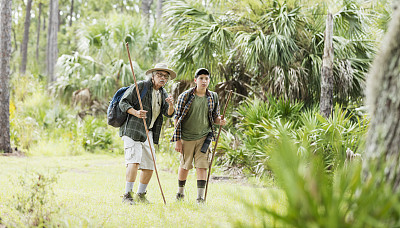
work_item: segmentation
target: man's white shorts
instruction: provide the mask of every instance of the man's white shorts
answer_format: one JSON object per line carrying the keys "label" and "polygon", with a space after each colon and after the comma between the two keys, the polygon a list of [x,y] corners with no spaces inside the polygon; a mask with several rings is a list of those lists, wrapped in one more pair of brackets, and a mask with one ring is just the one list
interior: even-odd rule
{"label": "man's white shorts", "polygon": [[152,149],[155,160],[155,148],[153,143],[152,132],[153,131],[149,131],[149,139],[148,139],[144,142],[135,141],[129,137],[127,136],[123,136],[122,139],[124,142],[125,164],[127,165],[131,163],[138,163],[139,165],[139,169],[154,170],[154,165],[148,141],[150,139]]}

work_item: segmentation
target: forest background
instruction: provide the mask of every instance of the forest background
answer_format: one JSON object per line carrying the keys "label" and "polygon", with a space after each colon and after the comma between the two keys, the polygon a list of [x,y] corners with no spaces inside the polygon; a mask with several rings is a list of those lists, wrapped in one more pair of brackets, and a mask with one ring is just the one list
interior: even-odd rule
{"label": "forest background", "polygon": [[[320,0],[300,1],[284,0],[205,0],[201,1],[179,0],[107,0],[101,1],[87,0],[33,0],[19,1],[13,0],[12,5],[9,118],[10,144],[15,153],[22,153],[29,157],[42,156],[87,156],[93,154],[122,157],[123,146],[116,129],[106,124],[106,112],[108,103],[117,89],[134,83],[124,43],[129,43],[136,77],[141,80],[145,78],[144,72],[159,62],[165,62],[177,72],[177,78],[165,87],[176,99],[179,94],[193,85],[193,74],[198,67],[205,67],[211,71],[210,89],[219,93],[221,108],[225,104],[228,92],[233,89],[233,97],[227,111],[228,124],[222,132],[216,153],[215,165],[220,175],[247,177],[255,185],[265,187],[278,187],[285,201],[275,210],[266,204],[250,208],[264,214],[256,224],[270,226],[277,223],[297,227],[324,226],[341,227],[394,226],[399,224],[398,194],[393,194],[392,182],[379,183],[385,174],[375,163],[368,163],[373,171],[370,179],[363,178],[363,162],[366,157],[366,138],[371,119],[365,104],[367,76],[392,18],[394,2],[388,1],[347,0],[327,2]],[[173,130],[172,121],[165,119],[160,146],[156,151],[162,158],[164,168],[175,173],[178,165],[173,143],[168,143]],[[328,42],[332,43],[331,74],[323,75],[327,60]],[[327,42],[327,28],[330,12],[332,16],[332,39]],[[370,200],[383,203],[379,208],[368,205]],[[330,104],[326,113],[319,104]],[[40,223],[49,223],[55,220],[41,219]],[[246,225],[241,221],[233,221],[237,226]],[[252,204],[242,199],[240,204]],[[377,190],[386,193],[379,196]]]}

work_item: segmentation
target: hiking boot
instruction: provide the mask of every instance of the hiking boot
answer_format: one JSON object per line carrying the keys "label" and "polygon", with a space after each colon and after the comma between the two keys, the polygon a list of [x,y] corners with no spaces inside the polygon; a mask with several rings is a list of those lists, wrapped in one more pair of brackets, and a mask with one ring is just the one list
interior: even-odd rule
{"label": "hiking boot", "polygon": [[197,204],[204,204],[205,202],[204,198],[197,198],[196,200]]}
{"label": "hiking boot", "polygon": [[131,192],[127,192],[129,193],[125,193],[122,197],[123,197],[122,199],[122,203],[131,204],[129,205],[134,205],[135,203],[132,197]]}
{"label": "hiking boot", "polygon": [[182,193],[177,193],[176,196],[176,200],[179,201],[183,201],[184,199],[184,194]]}
{"label": "hiking boot", "polygon": [[150,204],[150,203],[147,199],[145,195],[147,194],[147,191],[146,191],[142,193],[138,193],[136,194],[137,196],[137,202],[146,204]]}

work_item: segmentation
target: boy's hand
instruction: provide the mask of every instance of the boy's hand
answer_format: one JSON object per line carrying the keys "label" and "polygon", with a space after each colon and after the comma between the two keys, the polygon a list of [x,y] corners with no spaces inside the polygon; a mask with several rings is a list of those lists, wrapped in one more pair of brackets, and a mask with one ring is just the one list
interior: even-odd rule
{"label": "boy's hand", "polygon": [[222,125],[222,126],[226,125],[226,120],[222,118],[224,117],[222,115],[220,116],[216,119],[215,124]]}
{"label": "boy's hand", "polygon": [[178,152],[182,153],[183,151],[182,145],[182,141],[181,140],[177,140],[179,141],[176,141],[175,146],[175,150]]}

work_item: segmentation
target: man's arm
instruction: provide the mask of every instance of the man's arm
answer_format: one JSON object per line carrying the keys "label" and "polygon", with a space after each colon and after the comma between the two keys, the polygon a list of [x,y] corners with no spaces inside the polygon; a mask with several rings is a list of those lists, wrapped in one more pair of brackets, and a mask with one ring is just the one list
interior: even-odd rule
{"label": "man's arm", "polygon": [[132,106],[134,99],[137,99],[137,97],[135,89],[136,89],[134,85],[130,86],[126,92],[125,90],[125,92],[121,99],[119,103],[119,106],[122,112],[125,112],[139,118],[146,118],[146,115],[147,111],[143,110],[137,110]]}
{"label": "man's arm", "polygon": [[129,108],[127,111],[127,113],[132,115],[138,118],[144,118],[145,120],[147,112],[148,111],[142,110],[136,110],[133,108]]}
{"label": "man's arm", "polygon": [[165,100],[168,104],[169,107],[168,108],[167,113],[169,117],[173,117],[172,116],[174,113],[174,100],[172,96],[173,95],[169,95]]}

